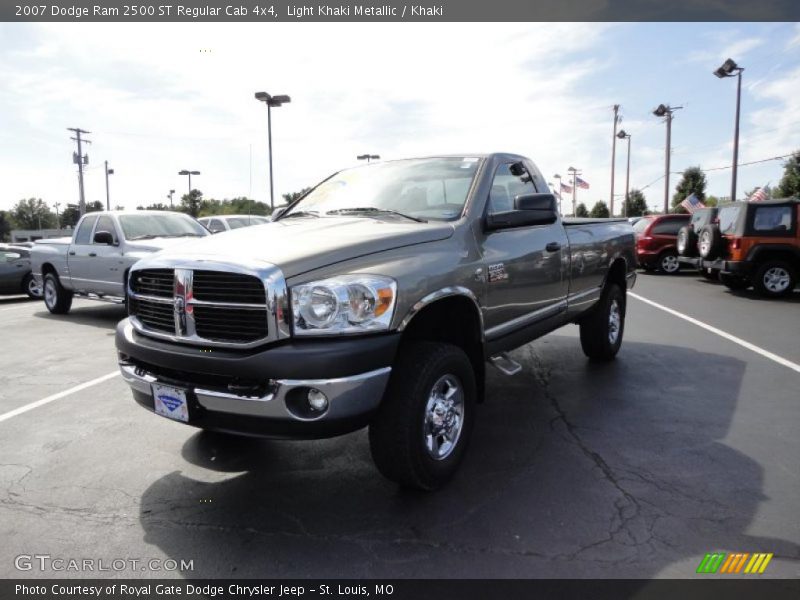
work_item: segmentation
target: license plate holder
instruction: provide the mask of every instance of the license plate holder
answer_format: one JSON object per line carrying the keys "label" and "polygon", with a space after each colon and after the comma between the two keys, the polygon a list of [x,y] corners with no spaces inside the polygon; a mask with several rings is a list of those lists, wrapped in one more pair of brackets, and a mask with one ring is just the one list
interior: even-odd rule
{"label": "license plate holder", "polygon": [[154,401],[154,408],[156,413],[164,417],[174,420],[184,422],[189,422],[190,418],[189,408],[186,389],[176,387],[159,383],[152,383],[151,385]]}

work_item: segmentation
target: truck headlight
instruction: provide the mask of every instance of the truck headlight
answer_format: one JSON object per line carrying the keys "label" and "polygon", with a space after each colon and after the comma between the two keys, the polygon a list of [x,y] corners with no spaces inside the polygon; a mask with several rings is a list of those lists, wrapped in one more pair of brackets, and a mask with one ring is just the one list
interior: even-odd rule
{"label": "truck headlight", "polygon": [[291,287],[293,321],[295,335],[327,335],[347,333],[360,333],[389,330],[396,299],[396,282],[388,277],[367,274],[361,275],[356,274],[315,281]]}

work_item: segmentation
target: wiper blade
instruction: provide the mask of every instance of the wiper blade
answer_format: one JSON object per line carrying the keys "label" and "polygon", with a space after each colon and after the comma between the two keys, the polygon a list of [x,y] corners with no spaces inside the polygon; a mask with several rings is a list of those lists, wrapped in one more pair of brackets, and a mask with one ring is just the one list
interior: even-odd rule
{"label": "wiper blade", "polygon": [[128,237],[129,241],[135,241],[140,240],[153,239],[160,236],[152,234],[144,234],[142,235],[136,236],[129,238]]}
{"label": "wiper blade", "polygon": [[378,214],[376,213],[390,214],[406,218],[417,222],[426,223],[427,220],[409,215],[401,212],[390,209],[384,209],[373,207],[353,207],[351,208],[346,208],[327,211],[327,214],[365,213]]}
{"label": "wiper blade", "polygon": [[156,237],[172,238],[185,237],[201,237],[202,235],[203,234],[191,233],[182,233],[180,234],[171,234],[167,235],[157,236]]}

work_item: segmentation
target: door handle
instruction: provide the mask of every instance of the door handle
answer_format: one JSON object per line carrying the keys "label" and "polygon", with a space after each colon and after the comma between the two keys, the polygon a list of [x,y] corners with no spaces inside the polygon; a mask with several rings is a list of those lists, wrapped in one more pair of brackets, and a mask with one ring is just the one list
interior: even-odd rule
{"label": "door handle", "polygon": [[75,256],[76,254],[76,252],[74,251],[70,251],[69,254],[71,256]]}
{"label": "door handle", "polygon": [[545,248],[547,252],[555,252],[561,249],[561,244],[557,242],[551,242],[547,244]]}
{"label": "door handle", "polygon": [[94,252],[92,252],[87,255],[90,257],[95,257],[98,255]]}

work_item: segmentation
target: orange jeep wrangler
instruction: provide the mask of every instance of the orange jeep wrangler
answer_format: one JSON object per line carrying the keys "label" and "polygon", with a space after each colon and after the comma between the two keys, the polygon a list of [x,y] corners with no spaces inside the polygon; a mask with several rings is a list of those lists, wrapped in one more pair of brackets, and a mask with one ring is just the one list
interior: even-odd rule
{"label": "orange jeep wrangler", "polygon": [[732,290],[745,289],[751,285],[761,294],[768,297],[778,297],[791,294],[796,284],[800,266],[800,238],[798,234],[798,221],[800,217],[800,199],[784,199],[761,202],[737,202],[721,206],[714,220],[701,228],[697,235],[698,257],[693,260],[698,268],[717,270],[722,283]]}

